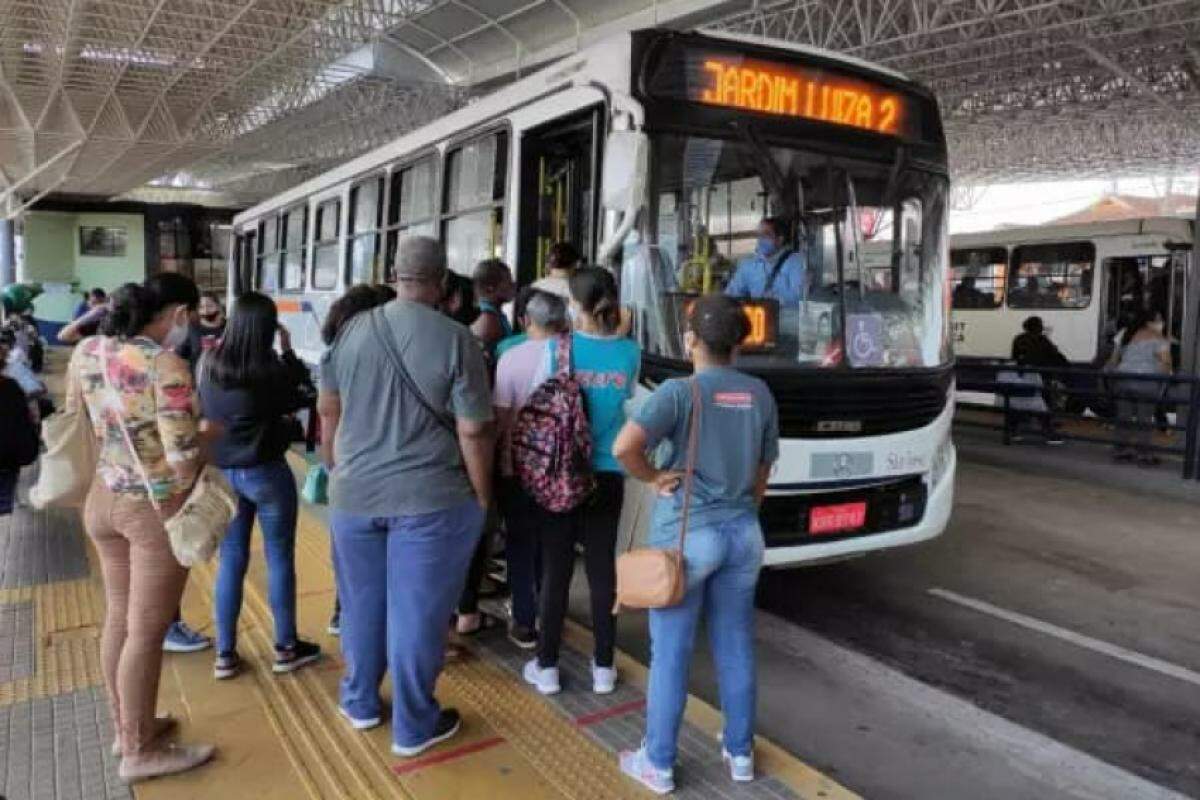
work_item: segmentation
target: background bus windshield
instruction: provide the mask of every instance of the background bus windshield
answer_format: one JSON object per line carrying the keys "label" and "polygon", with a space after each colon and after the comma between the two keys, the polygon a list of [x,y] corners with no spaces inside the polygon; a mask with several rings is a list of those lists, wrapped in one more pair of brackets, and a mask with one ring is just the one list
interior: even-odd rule
{"label": "background bus windshield", "polygon": [[739,268],[752,269],[759,222],[766,216],[782,217],[790,231],[786,248],[796,253],[788,265],[803,264],[803,300],[782,299],[773,347],[744,352],[739,363],[749,367],[860,368],[935,367],[949,362],[946,234],[947,180],[942,176],[903,167],[895,162],[836,158],[803,149],[761,145],[756,142],[663,134],[655,139],[653,194],[647,228],[649,246],[632,246],[626,254],[625,301],[637,309],[638,335],[649,352],[681,359],[683,322],[689,300],[699,292],[722,290]]}

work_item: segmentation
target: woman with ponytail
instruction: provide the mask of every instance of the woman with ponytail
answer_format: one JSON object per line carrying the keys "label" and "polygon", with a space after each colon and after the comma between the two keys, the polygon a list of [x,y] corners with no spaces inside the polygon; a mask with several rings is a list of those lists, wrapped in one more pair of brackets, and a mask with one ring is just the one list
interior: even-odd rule
{"label": "woman with ponytail", "polygon": [[[575,542],[583,543],[589,587],[595,648],[592,671],[594,693],[607,694],[614,690],[617,677],[614,665],[615,618],[612,612],[615,594],[615,547],[623,498],[624,472],[612,453],[614,440],[625,422],[625,402],[632,397],[639,373],[640,349],[633,341],[620,335],[621,317],[616,283],[610,271],[595,266],[575,270],[568,280],[570,294],[569,309],[573,322],[570,345],[572,370],[582,389],[593,442],[592,467],[597,485],[590,499],[572,511],[560,514],[538,509],[543,569],[543,580],[540,604],[541,625],[537,658],[525,665],[524,678],[544,694],[559,692],[558,657],[575,556]],[[555,374],[555,339],[549,340],[549,375]]]}
{"label": "woman with ponytail", "polygon": [[86,406],[100,446],[97,473],[83,508],[84,526],[99,553],[106,595],[106,613],[101,641],[102,668],[117,737],[112,750],[121,757],[119,775],[128,782],[185,771],[208,761],[214,752],[212,746],[168,743],[174,719],[155,716],[164,636],[178,607],[189,572],[172,555],[163,522],[181,507],[202,465],[202,445],[196,397],[188,365],[171,351],[187,337],[191,315],[198,305],[199,293],[192,280],[174,273],[161,273],[140,284],[125,284],[115,293],[101,335],[85,338],[73,352],[67,374],[67,409]]}

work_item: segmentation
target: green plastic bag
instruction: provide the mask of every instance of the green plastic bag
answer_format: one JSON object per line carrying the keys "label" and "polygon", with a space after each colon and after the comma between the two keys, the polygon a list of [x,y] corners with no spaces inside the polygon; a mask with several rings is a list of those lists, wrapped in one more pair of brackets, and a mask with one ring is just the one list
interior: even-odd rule
{"label": "green plastic bag", "polygon": [[328,473],[324,465],[319,463],[308,466],[302,491],[302,497],[305,502],[316,505],[323,505],[328,504]]}

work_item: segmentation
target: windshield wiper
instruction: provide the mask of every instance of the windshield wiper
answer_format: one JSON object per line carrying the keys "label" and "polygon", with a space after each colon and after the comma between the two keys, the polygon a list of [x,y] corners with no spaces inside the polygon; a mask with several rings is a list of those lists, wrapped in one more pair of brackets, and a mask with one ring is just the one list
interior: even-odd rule
{"label": "windshield wiper", "polygon": [[800,206],[797,197],[789,192],[786,177],[772,156],[770,150],[761,140],[752,125],[734,121],[729,123],[741,140],[749,147],[762,180],[772,198],[782,211],[782,215],[790,221],[798,220]]}

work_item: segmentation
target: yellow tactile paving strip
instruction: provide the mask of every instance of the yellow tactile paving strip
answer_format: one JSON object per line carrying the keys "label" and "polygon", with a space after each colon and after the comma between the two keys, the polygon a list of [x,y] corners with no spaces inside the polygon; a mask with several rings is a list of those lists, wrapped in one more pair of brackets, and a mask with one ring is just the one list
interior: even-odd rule
{"label": "yellow tactile paving strip", "polygon": [[99,660],[99,631],[103,615],[103,595],[94,553],[89,546],[89,561],[92,567],[90,578],[0,590],[0,605],[33,601],[37,637],[34,675],[6,683],[0,683],[0,707],[22,701],[62,694],[82,688],[101,685],[103,681]]}
{"label": "yellow tactile paving strip", "polygon": [[[464,712],[464,732],[416,767],[391,755],[388,726],[365,733],[354,732],[338,714],[337,695],[341,666],[336,639],[322,633],[333,593],[327,531],[316,517],[302,513],[297,542],[298,609],[302,635],[319,641],[328,657],[320,664],[290,676],[272,675],[272,620],[265,593],[265,568],[258,536],[245,595],[238,645],[248,669],[236,680],[217,682],[211,676],[212,652],[165,656],[159,704],[179,718],[184,740],[216,742],[220,750],[216,763],[191,773],[136,786],[138,800],[217,798],[221,800],[338,800],[519,798],[523,800],[615,800],[649,796],[619,774],[614,757],[500,666],[475,656],[449,666],[439,686],[439,698]],[[97,647],[104,601],[95,556],[89,547],[92,578],[0,591],[0,604],[34,602],[38,643],[34,676],[0,685],[0,706],[102,684]],[[761,769],[781,778],[803,798],[854,798],[850,793],[766,741],[757,745]],[[184,619],[211,633],[212,591],[216,562],[194,569],[184,603]],[[719,713],[693,698],[687,711],[690,720],[711,733],[719,730]],[[620,654],[622,675],[645,688],[645,668]],[[572,627],[566,638],[575,647],[591,649],[586,630]]]}

